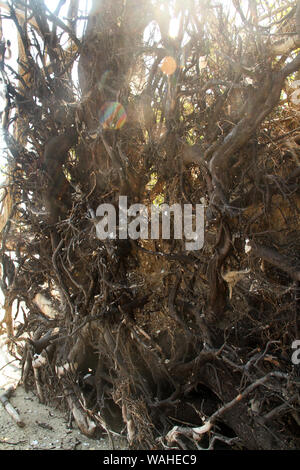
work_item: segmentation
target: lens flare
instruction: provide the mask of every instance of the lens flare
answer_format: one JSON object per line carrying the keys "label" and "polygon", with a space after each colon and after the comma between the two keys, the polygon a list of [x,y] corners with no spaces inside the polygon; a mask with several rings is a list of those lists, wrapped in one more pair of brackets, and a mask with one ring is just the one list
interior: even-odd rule
{"label": "lens flare", "polygon": [[124,125],[127,119],[127,115],[125,110],[121,103],[117,102],[107,102],[101,107],[100,114],[100,123],[104,129],[121,129]]}
{"label": "lens flare", "polygon": [[167,75],[173,75],[177,68],[177,64],[174,58],[170,56],[168,56],[164,58],[160,67],[163,73],[164,73]]}

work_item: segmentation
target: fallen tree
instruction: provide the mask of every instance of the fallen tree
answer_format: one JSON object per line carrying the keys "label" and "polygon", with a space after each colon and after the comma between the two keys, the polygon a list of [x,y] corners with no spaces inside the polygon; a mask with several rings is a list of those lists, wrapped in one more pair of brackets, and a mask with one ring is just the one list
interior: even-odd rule
{"label": "fallen tree", "polygon": [[[11,22],[19,42],[19,59],[17,68],[6,56],[7,41],[2,38],[2,77],[6,100],[2,115],[3,133],[7,148],[7,183],[2,185],[1,280],[6,310],[0,329],[8,334],[11,352],[21,359],[23,386],[35,389],[41,402],[55,402],[70,412],[83,434],[97,437],[97,432],[126,433],[131,447],[149,449],[176,447],[182,449],[299,449],[299,364],[293,359],[293,342],[299,338],[300,244],[298,86],[300,59],[300,2],[281,0],[272,2],[231,0],[226,6],[210,0],[164,1],[139,0],[93,1],[91,12],[82,11],[80,1],[60,1],[54,12],[41,0],[13,1],[2,3],[2,21]],[[205,239],[203,249],[188,252],[183,239],[99,239],[96,233],[98,205],[111,204],[118,210],[119,196],[127,196],[129,204],[205,204]]]}

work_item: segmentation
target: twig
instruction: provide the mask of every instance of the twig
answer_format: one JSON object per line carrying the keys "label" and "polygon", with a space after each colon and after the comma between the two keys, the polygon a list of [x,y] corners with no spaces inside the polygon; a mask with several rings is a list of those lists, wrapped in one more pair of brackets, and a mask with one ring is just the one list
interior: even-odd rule
{"label": "twig", "polygon": [[10,387],[5,393],[0,396],[0,401],[7,412],[9,414],[19,427],[23,427],[26,425],[25,424],[21,419],[18,413],[9,402],[10,397],[12,396],[15,390],[14,387]]}
{"label": "twig", "polygon": [[13,445],[13,446],[21,444],[27,442],[26,440],[19,441],[14,443],[15,442],[11,442],[0,439],[0,443],[3,444],[9,445]]}
{"label": "twig", "polygon": [[0,372],[1,371],[9,365],[13,363],[14,362],[18,361],[18,359],[15,359],[11,361],[6,364],[0,368]]}
{"label": "twig", "polygon": [[232,400],[224,405],[215,412],[201,427],[185,428],[176,426],[167,434],[166,438],[167,442],[172,442],[177,441],[177,436],[182,434],[188,437],[191,437],[197,441],[201,439],[203,435],[211,431],[212,428],[216,421],[225,413],[237,404],[243,400],[254,390],[258,387],[263,385],[271,378],[278,378],[283,379],[290,380],[289,375],[279,372],[272,372],[259,379],[247,387],[243,392],[238,395]]}

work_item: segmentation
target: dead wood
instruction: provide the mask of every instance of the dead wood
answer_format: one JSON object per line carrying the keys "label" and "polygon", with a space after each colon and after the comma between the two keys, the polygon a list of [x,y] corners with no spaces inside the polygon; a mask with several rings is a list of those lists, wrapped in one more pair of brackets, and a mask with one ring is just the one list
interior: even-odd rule
{"label": "dead wood", "polygon": [[[54,402],[72,414],[80,431],[89,436],[104,432],[125,433],[132,448],[145,449],[175,447],[185,449],[299,449],[299,369],[292,346],[299,337],[300,230],[298,93],[299,83],[299,22],[300,2],[285,0],[248,2],[250,8],[231,0],[229,9],[221,2],[202,1],[176,2],[174,12],[168,2],[147,0],[94,0],[90,11],[81,12],[81,1],[67,0],[67,18],[62,17],[62,1],[55,11],[39,0],[23,2],[12,0],[5,7],[20,54],[16,71],[5,50],[12,38],[1,38],[0,65],[4,102],[2,114],[6,161],[6,181],[1,188],[1,289],[5,297],[6,312],[0,327],[8,335],[10,351],[22,360],[22,380],[26,388],[34,388],[41,402]],[[131,204],[205,204],[205,237],[203,249],[186,252],[184,240],[161,238],[138,240],[109,239],[102,241],[96,237],[97,207],[104,202],[113,205],[119,217],[118,197],[126,195]],[[174,38],[170,37],[174,23],[175,16],[179,27]]]}

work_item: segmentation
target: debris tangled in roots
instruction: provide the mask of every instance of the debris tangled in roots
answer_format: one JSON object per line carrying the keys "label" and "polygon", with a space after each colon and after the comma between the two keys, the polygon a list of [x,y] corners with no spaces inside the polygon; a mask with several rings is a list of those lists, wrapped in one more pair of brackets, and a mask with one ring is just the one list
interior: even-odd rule
{"label": "debris tangled in roots", "polygon": [[[8,23],[15,38],[2,38],[0,55],[4,104],[2,112],[3,135],[6,145],[6,182],[2,185],[1,246],[1,288],[5,296],[5,313],[0,330],[9,336],[11,353],[22,360],[22,380],[25,387],[35,390],[41,402],[55,402],[70,412],[82,432],[89,437],[105,431],[126,434],[132,449],[294,449],[300,446],[299,356],[293,346],[299,338],[300,275],[299,108],[297,89],[300,61],[300,2],[286,0],[246,2],[230,1],[230,7],[210,0],[173,1],[130,0],[94,1],[91,12],[81,12],[78,2],[70,0],[68,14],[61,13],[62,2],[51,12],[42,0],[10,1],[2,11],[2,36]],[[205,204],[205,244],[200,251],[186,251],[184,240],[98,240],[93,215],[100,203],[115,205],[121,195],[127,196],[130,204]],[[168,33],[176,17],[179,29],[174,39]],[[8,50],[19,50],[17,63],[9,58]]]}

